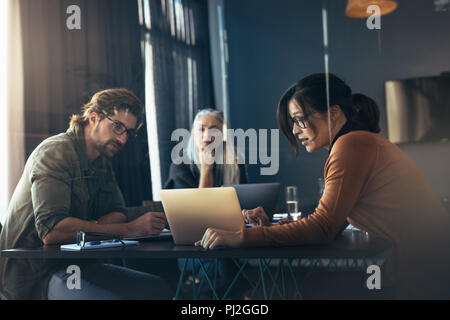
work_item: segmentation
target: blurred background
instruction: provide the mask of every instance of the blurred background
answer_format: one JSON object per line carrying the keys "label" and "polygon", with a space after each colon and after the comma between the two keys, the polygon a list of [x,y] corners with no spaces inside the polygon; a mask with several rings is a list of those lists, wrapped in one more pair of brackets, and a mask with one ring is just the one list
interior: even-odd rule
{"label": "blurred background", "polygon": [[[283,92],[296,81],[312,73],[330,71],[344,79],[355,93],[364,93],[378,102],[381,114],[381,133],[408,154],[424,173],[446,206],[450,197],[450,34],[450,0],[386,0],[382,1],[350,0],[309,1],[305,0],[20,0],[2,0],[0,11],[0,64],[1,72],[0,89],[1,133],[0,148],[3,155],[0,165],[3,173],[0,188],[0,214],[4,214],[9,200],[21,174],[26,160],[35,147],[44,139],[67,130],[70,115],[77,113],[96,91],[114,87],[123,87],[132,90],[146,105],[146,125],[140,130],[138,139],[129,143],[114,161],[116,176],[128,206],[140,205],[144,200],[159,200],[159,192],[168,176],[171,149],[178,142],[170,141],[171,133],[178,128],[189,129],[197,109],[213,107],[224,111],[230,128],[255,129],[276,129],[276,106]],[[281,182],[283,188],[290,185],[298,187],[300,209],[307,213],[313,211],[319,196],[319,183],[328,154],[326,149],[310,154],[304,150],[296,157],[284,137],[280,134],[279,171],[275,176],[260,175],[261,164],[249,164],[249,182]],[[369,17],[354,18],[359,4],[366,8],[369,3],[377,3],[382,10],[388,2],[394,2],[394,10],[374,20]],[[284,211],[284,195],[280,193],[278,211]],[[80,22],[78,27],[73,23],[78,17]],[[80,10],[67,10],[74,5]]]}

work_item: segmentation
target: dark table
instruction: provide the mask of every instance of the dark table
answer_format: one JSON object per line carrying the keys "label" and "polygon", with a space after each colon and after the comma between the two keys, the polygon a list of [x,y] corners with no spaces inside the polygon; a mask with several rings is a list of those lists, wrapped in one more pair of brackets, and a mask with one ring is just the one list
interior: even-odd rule
{"label": "dark table", "polygon": [[[43,259],[162,259],[173,259],[186,258],[180,277],[177,290],[174,299],[178,299],[186,267],[190,261],[199,263],[201,268],[199,272],[204,272],[204,278],[216,299],[226,298],[239,277],[243,277],[250,282],[249,278],[244,271],[249,259],[258,259],[259,279],[257,283],[251,283],[254,293],[261,285],[265,299],[271,299],[277,291],[280,297],[286,298],[284,283],[287,279],[287,274],[291,276],[291,282],[295,284],[295,291],[294,298],[301,298],[300,287],[292,269],[292,260],[305,259],[316,262],[322,259],[339,259],[360,260],[371,259],[382,254],[392,246],[388,241],[357,230],[346,230],[328,244],[275,247],[270,247],[235,249],[204,250],[200,247],[175,245],[171,240],[163,239],[154,239],[141,241],[138,246],[119,248],[78,251],[61,251],[58,245],[47,246],[30,249],[25,248],[2,250],[0,256],[10,258]],[[215,289],[215,283],[206,270],[202,262],[204,258],[211,259],[231,258],[240,269],[221,298]],[[275,273],[271,269],[269,263],[275,259],[280,262]],[[198,295],[194,280],[193,296],[195,300]],[[281,288],[276,284],[280,275],[283,280]],[[268,280],[272,280],[272,285],[269,289]],[[311,263],[311,271],[316,264]],[[287,268],[285,277],[284,268]]]}
{"label": "dark table", "polygon": [[141,241],[138,246],[119,248],[78,251],[61,251],[58,245],[53,245],[36,248],[25,248],[1,250],[0,257],[15,258],[42,259],[86,259],[119,258],[146,258],[159,259],[182,258],[270,258],[274,259],[278,258],[327,258],[331,259],[342,258],[366,258],[374,256],[383,252],[391,246],[389,242],[381,238],[372,236],[360,231],[346,230],[329,244],[254,248],[205,250],[200,247],[175,245],[171,240],[160,240],[156,239]]}

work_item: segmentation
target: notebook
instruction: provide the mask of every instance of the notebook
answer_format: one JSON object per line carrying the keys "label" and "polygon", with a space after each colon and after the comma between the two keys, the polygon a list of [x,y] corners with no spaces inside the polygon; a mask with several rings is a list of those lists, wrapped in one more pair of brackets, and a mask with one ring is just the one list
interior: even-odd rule
{"label": "notebook", "polygon": [[126,246],[126,247],[131,246],[137,246],[139,243],[139,241],[127,240],[122,240],[122,241],[115,239],[114,240],[110,240],[94,241],[86,242],[84,246],[81,246],[75,243],[71,244],[61,245],[60,248],[63,251],[74,251],[102,249],[114,248],[118,248]]}

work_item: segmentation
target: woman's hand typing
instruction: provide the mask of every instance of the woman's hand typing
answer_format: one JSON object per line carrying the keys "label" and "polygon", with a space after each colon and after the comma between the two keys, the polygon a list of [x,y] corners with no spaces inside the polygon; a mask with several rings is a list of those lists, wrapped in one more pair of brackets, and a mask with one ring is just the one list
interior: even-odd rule
{"label": "woman's hand typing", "polygon": [[246,223],[250,223],[253,226],[271,226],[271,224],[270,220],[264,210],[261,206],[257,207],[257,208],[249,210],[244,209],[242,212]]}

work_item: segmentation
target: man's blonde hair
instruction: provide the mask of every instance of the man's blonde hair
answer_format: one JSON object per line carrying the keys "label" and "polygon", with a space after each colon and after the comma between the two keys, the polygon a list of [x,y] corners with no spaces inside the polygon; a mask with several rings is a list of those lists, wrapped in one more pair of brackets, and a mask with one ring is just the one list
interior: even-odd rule
{"label": "man's blonde hair", "polygon": [[83,106],[81,115],[77,114],[72,115],[70,121],[70,128],[83,127],[89,123],[89,115],[93,112],[95,112],[102,116],[102,115],[113,116],[119,112],[124,110],[135,116],[137,120],[137,129],[142,126],[144,118],[144,105],[136,95],[127,89],[119,88],[115,89],[108,89],[95,93],[91,99],[91,101]]}

